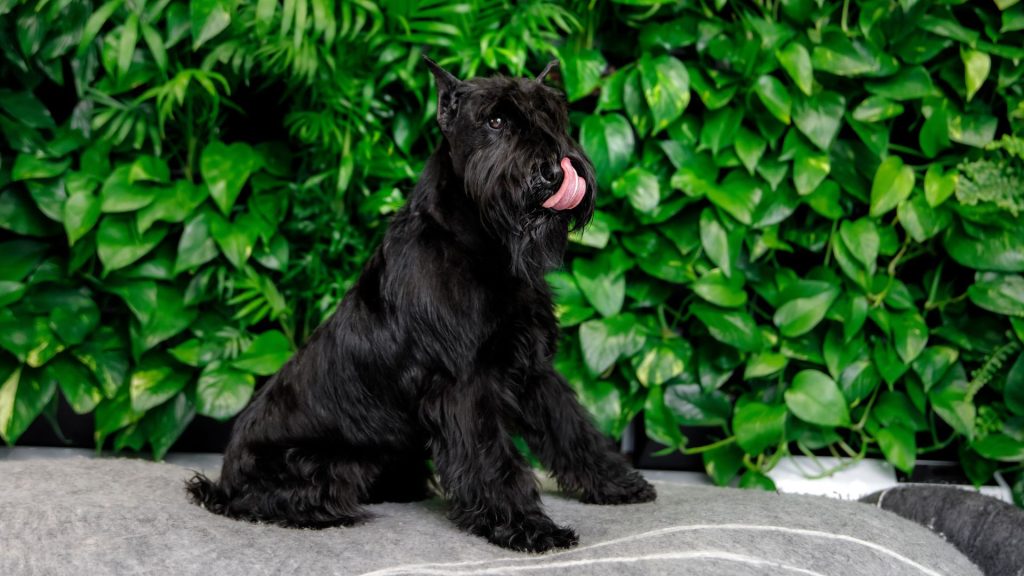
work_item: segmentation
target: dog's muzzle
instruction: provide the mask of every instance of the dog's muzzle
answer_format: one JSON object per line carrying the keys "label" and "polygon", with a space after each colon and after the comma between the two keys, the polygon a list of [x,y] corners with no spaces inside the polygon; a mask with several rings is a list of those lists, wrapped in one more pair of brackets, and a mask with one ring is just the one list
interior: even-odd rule
{"label": "dog's muzzle", "polygon": [[560,163],[563,174],[562,182],[558,190],[543,203],[543,207],[559,211],[570,210],[578,206],[585,196],[587,185],[585,179],[578,174],[568,157],[564,157]]}

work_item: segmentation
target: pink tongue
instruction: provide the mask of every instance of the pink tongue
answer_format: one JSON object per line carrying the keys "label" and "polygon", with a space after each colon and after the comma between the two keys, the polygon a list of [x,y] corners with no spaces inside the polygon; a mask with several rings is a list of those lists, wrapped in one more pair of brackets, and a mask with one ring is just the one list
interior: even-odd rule
{"label": "pink tongue", "polygon": [[543,207],[558,210],[566,210],[574,208],[581,202],[585,195],[586,189],[586,181],[577,174],[569,158],[566,157],[561,160],[560,165],[563,171],[563,180],[558,190],[543,203]]}

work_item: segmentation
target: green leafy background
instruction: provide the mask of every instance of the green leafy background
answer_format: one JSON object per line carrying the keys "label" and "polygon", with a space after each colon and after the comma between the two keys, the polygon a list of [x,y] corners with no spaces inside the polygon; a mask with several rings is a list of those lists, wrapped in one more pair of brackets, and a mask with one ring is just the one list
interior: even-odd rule
{"label": "green leafy background", "polygon": [[[557,363],[605,432],[616,437],[639,415],[650,438],[685,454],[700,454],[714,482],[771,489],[766,472],[788,454],[883,457],[905,473],[935,454],[958,458],[971,481],[985,483],[1000,469],[1024,498],[1024,223],[1024,82],[1024,4],[1013,1],[632,0],[616,2],[233,0],[0,0],[0,435],[11,444],[40,416],[54,421],[60,395],[77,413],[94,415],[96,445],[165,454],[196,414],[227,420],[244,406],[260,377],[272,374],[341,300],[437,141],[431,83],[419,57],[426,51],[461,76],[535,73],[552,57],[563,64],[551,80],[566,89],[576,134],[595,164],[601,185],[595,222],[573,242],[565,268],[550,274],[564,335]],[[713,442],[697,446],[687,439],[696,428]]]}

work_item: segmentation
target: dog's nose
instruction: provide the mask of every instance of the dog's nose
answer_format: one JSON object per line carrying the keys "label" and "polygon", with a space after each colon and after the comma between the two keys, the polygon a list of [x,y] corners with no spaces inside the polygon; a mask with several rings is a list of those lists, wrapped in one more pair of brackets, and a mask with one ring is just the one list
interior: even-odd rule
{"label": "dog's nose", "polygon": [[545,185],[554,187],[560,185],[563,176],[563,172],[558,162],[542,165],[540,172],[540,179]]}

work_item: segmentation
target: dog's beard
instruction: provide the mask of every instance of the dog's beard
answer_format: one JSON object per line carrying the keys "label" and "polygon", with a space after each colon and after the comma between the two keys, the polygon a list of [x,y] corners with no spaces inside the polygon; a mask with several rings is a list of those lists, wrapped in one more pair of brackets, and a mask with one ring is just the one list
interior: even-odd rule
{"label": "dog's beard", "polygon": [[467,162],[464,183],[467,195],[478,208],[482,226],[507,249],[512,273],[518,277],[532,280],[542,278],[544,272],[561,265],[570,229],[581,224],[579,217],[569,213],[556,212],[542,207],[543,202],[553,192],[550,183],[544,183],[536,173],[523,177],[505,163],[486,162],[486,158],[474,157]]}

